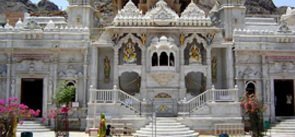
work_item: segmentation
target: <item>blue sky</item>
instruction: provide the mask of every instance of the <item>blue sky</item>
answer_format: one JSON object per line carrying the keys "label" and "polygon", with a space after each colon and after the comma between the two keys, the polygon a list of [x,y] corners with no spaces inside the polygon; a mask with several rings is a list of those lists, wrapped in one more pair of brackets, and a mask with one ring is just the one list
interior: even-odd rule
{"label": "blue sky", "polygon": [[[273,0],[274,4],[279,7],[280,6],[290,6],[295,7],[295,0]],[[63,9],[64,9],[66,8],[68,4],[67,0],[49,0],[53,2]],[[40,1],[41,0],[30,0],[35,3],[36,3]]]}

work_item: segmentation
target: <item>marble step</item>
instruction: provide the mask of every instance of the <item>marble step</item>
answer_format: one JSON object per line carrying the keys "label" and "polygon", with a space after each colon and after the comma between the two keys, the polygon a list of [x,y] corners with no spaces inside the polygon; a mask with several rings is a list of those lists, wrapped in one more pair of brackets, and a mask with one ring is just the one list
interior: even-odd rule
{"label": "marble step", "polygon": [[[156,134],[159,135],[189,135],[194,133],[195,132],[191,130],[183,131],[170,131],[172,130],[168,131],[160,131],[156,130]],[[152,130],[148,131],[145,131],[141,130],[135,133],[146,134],[151,134],[152,132]]]}
{"label": "marble step", "polygon": [[[141,128],[141,131],[152,132],[152,131],[161,132],[161,133],[164,132],[170,132],[172,129],[163,129],[165,128],[161,129],[157,128],[156,129],[154,128],[150,128],[144,127],[146,128]],[[173,133],[174,132],[191,131],[190,130],[189,128],[178,128],[180,129],[176,128],[173,128]]]}
{"label": "marble step", "polygon": [[[193,133],[195,134],[185,135],[177,135],[179,134],[175,135],[158,135],[157,133],[156,137],[197,137],[200,135],[197,133]],[[142,135],[144,134],[138,134],[136,133],[132,135],[135,137],[150,137],[154,135],[151,134],[146,134]]]}
{"label": "marble step", "polygon": [[[183,128],[187,126],[183,125],[156,125],[157,129],[166,128]],[[145,126],[149,128],[155,127],[154,126],[150,124],[150,125]]]}
{"label": "marble step", "polygon": [[47,127],[42,125],[40,122],[34,121],[24,121],[23,124],[18,124],[17,128],[17,132],[27,132],[25,131],[34,132],[48,132],[52,130],[48,128]]}
{"label": "marble step", "polygon": [[152,134],[156,132],[156,136],[159,137],[197,137],[198,135],[198,133],[197,133],[186,126],[176,121],[175,119],[171,118],[157,118],[156,120],[156,124],[150,123],[144,127],[143,127],[136,131],[133,135],[136,137],[148,137],[152,136]]}
{"label": "marble step", "polygon": [[269,132],[273,135],[292,135],[292,136],[294,135],[295,137],[295,119],[280,119],[282,120],[278,123],[272,126],[271,129],[268,130],[268,132]]}

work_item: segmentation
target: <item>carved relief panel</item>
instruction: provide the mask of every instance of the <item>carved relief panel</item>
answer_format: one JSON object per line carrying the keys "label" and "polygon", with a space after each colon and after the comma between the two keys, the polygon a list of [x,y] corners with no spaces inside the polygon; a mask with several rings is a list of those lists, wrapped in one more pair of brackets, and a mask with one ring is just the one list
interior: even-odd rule
{"label": "carved relief panel", "polygon": [[295,56],[269,56],[265,58],[267,59],[267,61],[269,64],[269,73],[295,73],[295,60],[294,62]]}
{"label": "carved relief panel", "polygon": [[79,78],[83,76],[83,66],[81,65],[74,65],[68,64],[70,65],[61,65],[59,68],[58,72],[58,76],[62,78]]}
{"label": "carved relief panel", "polygon": [[16,64],[16,68],[15,69],[16,73],[28,73],[32,74],[41,73],[47,73],[49,72],[49,68],[48,64],[44,63],[43,61],[31,60],[24,60],[20,62],[21,63]]}
{"label": "carved relief panel", "polygon": [[250,65],[246,65],[244,66],[238,66],[237,69],[237,77],[240,79],[257,79],[261,78],[262,74],[260,70],[261,70],[260,67],[261,66]]}

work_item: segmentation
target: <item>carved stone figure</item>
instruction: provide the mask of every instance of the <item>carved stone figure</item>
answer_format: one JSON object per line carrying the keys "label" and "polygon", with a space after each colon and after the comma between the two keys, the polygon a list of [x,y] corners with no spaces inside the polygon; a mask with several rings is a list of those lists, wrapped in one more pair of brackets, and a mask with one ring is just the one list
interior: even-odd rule
{"label": "carved stone figure", "polygon": [[124,48],[123,53],[124,56],[123,57],[124,63],[131,64],[136,62],[137,58],[137,56],[134,44],[130,39]]}
{"label": "carved stone figure", "polygon": [[191,46],[189,54],[189,63],[192,64],[197,63],[201,63],[202,60],[201,53],[200,49],[196,46],[198,45],[195,45],[195,44]]}
{"label": "carved stone figure", "polygon": [[181,33],[179,37],[179,41],[181,45],[183,45],[185,40],[185,37],[183,33]]}
{"label": "carved stone figure", "polygon": [[105,55],[104,62],[104,80],[105,82],[109,82],[110,78],[110,73],[111,69],[110,62],[109,58],[106,56]]}
{"label": "carved stone figure", "polygon": [[143,45],[145,45],[146,41],[146,34],[142,33],[144,34],[141,34],[141,40]]}
{"label": "carved stone figure", "polygon": [[211,65],[211,69],[212,77],[212,81],[214,81],[214,83],[217,79],[217,58],[215,56],[212,58]]}
{"label": "carved stone figure", "polygon": [[16,96],[15,88],[16,84],[15,86],[16,83],[14,79],[11,81],[11,86],[10,84],[11,88],[11,96],[14,97]]}

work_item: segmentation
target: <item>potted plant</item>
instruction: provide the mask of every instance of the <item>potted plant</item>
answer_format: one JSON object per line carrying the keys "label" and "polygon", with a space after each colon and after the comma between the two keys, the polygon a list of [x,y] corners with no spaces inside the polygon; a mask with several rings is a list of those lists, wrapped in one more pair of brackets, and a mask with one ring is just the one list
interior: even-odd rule
{"label": "potted plant", "polygon": [[244,114],[249,117],[249,122],[251,127],[252,133],[253,134],[252,137],[263,137],[263,112],[264,112],[266,108],[262,102],[258,100],[255,94],[253,93],[249,94],[251,93],[246,92],[241,101],[241,106],[244,111]]}
{"label": "potted plant", "polygon": [[75,97],[75,88],[76,90],[75,86],[71,85],[66,85],[64,82],[58,89],[58,91],[55,97],[55,100],[57,107],[61,107],[61,105],[66,105],[68,108],[70,104]]}
{"label": "potted plant", "polygon": [[69,136],[69,127],[68,116],[68,112],[70,109],[70,104],[75,97],[75,86],[71,85],[67,85],[64,83],[59,86],[57,94],[55,96],[55,100],[57,108],[56,111],[54,118],[55,118],[55,130],[56,136],[65,136],[63,137]]}

